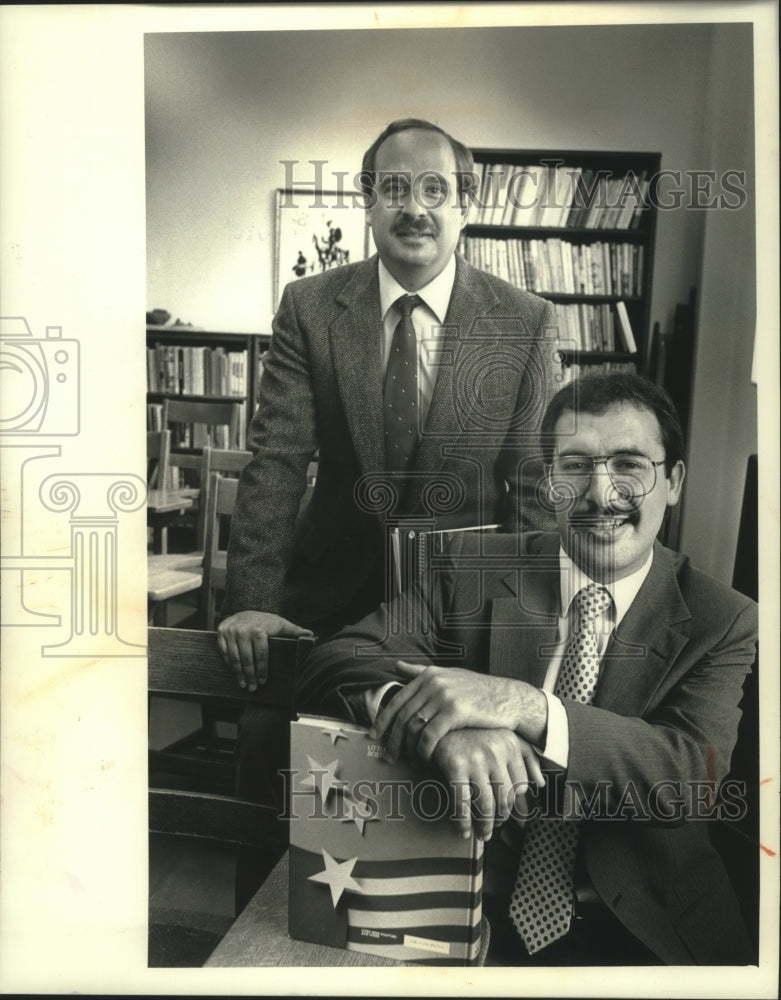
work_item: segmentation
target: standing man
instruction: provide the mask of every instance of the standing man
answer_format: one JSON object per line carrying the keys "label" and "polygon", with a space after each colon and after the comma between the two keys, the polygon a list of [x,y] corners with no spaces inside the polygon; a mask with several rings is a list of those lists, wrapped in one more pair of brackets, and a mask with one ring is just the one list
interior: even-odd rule
{"label": "standing man", "polygon": [[[558,371],[553,309],[544,300],[470,266],[455,251],[468,214],[474,160],[467,148],[430,122],[408,119],[391,123],[366,152],[361,175],[377,256],[287,285],[276,318],[248,443],[255,455],[242,474],[232,523],[224,619],[218,627],[220,649],[241,685],[253,689],[265,676],[268,634],[297,635],[308,628],[322,637],[363,616],[387,596],[388,517],[446,513],[448,527],[500,523],[510,529],[539,527],[547,520],[534,495],[539,471],[531,460],[538,425]],[[311,502],[300,512],[308,464],[316,452],[320,462]]]}
{"label": "standing man", "polygon": [[[743,681],[755,660],[758,610],[753,602],[708,576],[655,540],[667,509],[679,501],[684,478],[682,433],[674,407],[662,389],[638,376],[608,372],[573,382],[555,394],[542,422],[548,488],[559,531],[467,538],[431,576],[427,589],[403,595],[315,649],[300,680],[299,707],[371,724],[392,758],[401,752],[442,777],[453,789],[455,826],[489,841],[484,890],[497,964],[587,965],[618,964],[750,964],[756,961],[728,875],[709,838],[707,819],[719,818],[719,792],[736,818],[740,789],[723,787],[737,735]],[[534,810],[529,808],[528,788],[542,785],[547,776]]]}

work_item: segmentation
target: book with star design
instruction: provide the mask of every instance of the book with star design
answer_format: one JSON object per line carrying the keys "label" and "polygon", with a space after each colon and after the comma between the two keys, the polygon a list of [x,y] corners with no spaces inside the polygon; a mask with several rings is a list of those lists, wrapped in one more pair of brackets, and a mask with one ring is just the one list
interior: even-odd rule
{"label": "book with star design", "polygon": [[482,841],[459,836],[449,818],[450,803],[443,783],[414,772],[404,761],[387,762],[382,745],[369,739],[367,729],[344,721],[303,715],[291,724],[291,765],[289,786],[290,850],[289,934],[297,939],[424,964],[469,965],[479,953],[482,888]]}

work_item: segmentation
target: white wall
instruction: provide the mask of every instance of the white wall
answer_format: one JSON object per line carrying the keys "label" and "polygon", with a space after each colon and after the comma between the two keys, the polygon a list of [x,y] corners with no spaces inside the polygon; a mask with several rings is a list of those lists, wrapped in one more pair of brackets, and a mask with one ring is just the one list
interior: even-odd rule
{"label": "white wall", "polygon": [[[703,110],[710,39],[709,26],[645,26],[362,31],[150,35],[146,39],[148,242],[148,308],[161,307],[182,319],[210,329],[268,332],[272,315],[273,191],[286,183],[282,159],[298,159],[309,178],[308,159],[327,159],[334,170],[358,171],[362,153],[389,120],[410,114],[434,120],[472,146],[661,150],[665,167],[676,169],[702,165]],[[675,303],[685,299],[698,271],[701,219],[678,210],[660,217],[653,315],[667,326]]]}
{"label": "white wall", "polygon": [[[416,115],[435,121],[471,146],[660,151],[665,170],[732,168],[744,163],[752,112],[750,26],[691,24],[590,27],[513,27],[496,29],[281,32],[147,35],[145,46],[147,149],[147,308],[165,307],[174,317],[214,331],[269,332],[273,312],[274,190],[286,185],[281,160],[300,160],[295,180],[312,178],[308,159],[328,160],[328,169],[357,172],[364,150],[390,119]],[[725,297],[739,310],[741,330],[750,319],[742,302],[753,295],[754,271],[750,252],[735,260],[736,226],[748,242],[749,213],[695,212],[684,207],[658,213],[652,317],[669,331],[675,307],[697,285],[714,306],[702,309],[695,403],[694,434],[701,443],[731,375],[722,362],[727,343],[737,365],[745,367],[744,346],[720,300]],[[686,542],[698,562],[729,579],[737,526],[736,503],[731,490],[713,523],[699,515],[705,483],[702,469],[691,473],[692,490],[685,516]],[[745,407],[743,374],[734,402],[742,418],[740,454],[746,448],[753,413]],[[733,423],[719,412],[724,434],[712,443],[726,455]],[[722,376],[710,382],[713,368]]]}
{"label": "white wall", "polygon": [[751,38],[744,32],[738,36],[723,26],[714,26],[705,121],[709,164],[717,171],[738,169],[747,170],[749,200],[745,210],[707,213],[702,260],[697,284],[699,291],[697,343],[689,449],[689,468],[684,494],[681,548],[717,576],[730,583],[733,569],[748,455],[757,451],[757,390],[750,380],[756,321],[754,191],[753,183],[754,145],[752,81],[741,71],[745,61],[751,59]]}

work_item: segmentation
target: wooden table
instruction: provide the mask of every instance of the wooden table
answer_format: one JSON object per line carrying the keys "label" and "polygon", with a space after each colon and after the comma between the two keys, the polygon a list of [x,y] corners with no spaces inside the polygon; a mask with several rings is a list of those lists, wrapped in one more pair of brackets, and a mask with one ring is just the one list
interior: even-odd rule
{"label": "wooden table", "polygon": [[206,967],[317,967],[412,966],[416,963],[398,961],[360,952],[355,952],[291,939],[288,934],[288,854],[286,853],[242,912],[205,964]]}
{"label": "wooden table", "polygon": [[196,507],[200,490],[196,488],[186,488],[181,490],[161,489],[149,490],[147,494],[147,522],[153,529],[153,552],[164,555],[167,551],[167,534],[166,529],[172,513],[178,514]]}
{"label": "wooden table", "polygon": [[147,492],[147,507],[149,511],[156,513],[163,513],[189,509],[194,506],[200,491],[196,488],[185,488],[180,490],[164,489],[152,489]]}

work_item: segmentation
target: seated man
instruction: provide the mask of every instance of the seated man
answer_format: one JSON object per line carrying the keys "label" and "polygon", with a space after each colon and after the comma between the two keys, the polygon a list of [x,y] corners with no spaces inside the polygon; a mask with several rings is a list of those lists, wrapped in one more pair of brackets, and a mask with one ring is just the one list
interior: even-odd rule
{"label": "seated man", "polygon": [[673,406],[664,391],[639,376],[613,373],[591,376],[564,386],[552,400],[541,423],[549,499],[556,513],[558,533],[461,537],[442,565],[432,564],[427,584],[396,599],[316,648],[300,678],[299,708],[371,724],[392,757],[404,753],[440,775],[452,788],[455,826],[488,840],[483,905],[491,923],[495,964],[749,964],[755,960],[736,897],[707,831],[736,740],[742,685],[755,660],[757,609],[753,602],[706,575],[656,540],[666,509],[679,501],[684,478],[682,432]]}

